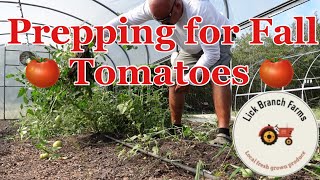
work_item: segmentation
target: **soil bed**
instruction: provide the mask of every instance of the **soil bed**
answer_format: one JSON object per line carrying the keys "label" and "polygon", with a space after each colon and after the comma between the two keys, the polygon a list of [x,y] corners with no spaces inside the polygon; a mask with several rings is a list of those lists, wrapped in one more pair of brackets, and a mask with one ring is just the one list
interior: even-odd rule
{"label": "soil bed", "polygon": [[[125,180],[130,179],[138,180],[143,179],[177,179],[181,180],[190,179],[194,179],[194,175],[156,159],[139,154],[125,159],[118,158],[119,150],[117,144],[108,140],[102,135],[84,135],[60,138],[63,142],[63,147],[59,153],[66,159],[48,160],[39,160],[40,151],[33,145],[29,142],[25,142],[8,140],[4,134],[13,132],[6,130],[0,129],[0,179],[6,180],[19,179],[23,180],[30,179],[121,179]],[[160,149],[159,153],[163,156],[176,160],[182,163],[195,168],[200,159],[206,164],[205,169],[214,172],[214,175],[218,175],[222,179],[227,179],[235,169],[230,166],[224,169],[224,165],[229,164],[244,166],[232,151],[224,150],[219,156],[215,156],[220,152],[221,148],[216,148],[204,143],[182,140],[177,141],[169,140],[160,140],[159,145]],[[306,171],[300,171],[291,176],[284,179],[313,179]],[[236,179],[242,179],[240,175],[236,175]],[[260,179],[257,175],[254,179]]]}

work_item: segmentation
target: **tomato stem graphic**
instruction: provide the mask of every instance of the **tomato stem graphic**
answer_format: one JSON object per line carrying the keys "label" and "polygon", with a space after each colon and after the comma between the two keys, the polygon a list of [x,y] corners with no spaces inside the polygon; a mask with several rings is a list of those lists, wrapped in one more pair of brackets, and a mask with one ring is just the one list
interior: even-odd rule
{"label": "tomato stem graphic", "polygon": [[272,57],[271,62],[275,63],[280,61],[282,59],[278,58],[273,58]]}

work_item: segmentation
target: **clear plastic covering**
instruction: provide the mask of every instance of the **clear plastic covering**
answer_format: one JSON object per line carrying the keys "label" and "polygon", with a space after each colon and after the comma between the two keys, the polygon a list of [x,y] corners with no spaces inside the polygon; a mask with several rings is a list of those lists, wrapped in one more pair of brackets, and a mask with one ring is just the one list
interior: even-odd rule
{"label": "clear plastic covering", "polygon": [[[114,18],[119,14],[124,13],[144,2],[144,0],[69,0],[5,0],[0,0],[0,5],[1,9],[0,14],[0,119],[4,118],[3,109],[7,112],[5,119],[13,119],[18,117],[19,107],[21,99],[15,98],[20,84],[11,79],[5,79],[5,74],[13,73],[19,69],[25,68],[18,61],[20,53],[27,50],[32,51],[43,57],[47,57],[48,55],[43,47],[35,46],[4,46],[10,39],[10,24],[8,21],[9,18],[26,18],[36,25],[48,25],[53,26],[62,25],[66,26],[81,25],[104,25],[110,20]],[[232,23],[237,24],[286,1],[286,0],[218,0],[210,0],[221,13],[229,17]],[[139,45],[138,49],[125,52],[119,45],[115,44],[108,47],[110,52],[106,55],[107,63],[112,66],[135,64],[133,65],[146,64],[151,64],[163,58],[167,57],[172,53],[160,53],[154,50],[153,46],[149,46]],[[29,35],[24,34],[19,36],[19,40],[24,43],[33,42],[34,36],[31,30]],[[51,44],[50,34],[45,34],[44,40],[46,44]],[[155,27],[159,24],[154,21],[150,21],[145,24]]]}
{"label": "clear plastic covering", "polygon": [[[15,0],[11,0],[7,1],[0,1],[1,10],[0,15],[0,44],[5,43],[10,39],[10,23],[5,21],[9,18],[21,18],[22,16],[27,19],[36,24],[42,24],[54,26],[60,25],[69,26],[86,24],[87,25],[102,25],[106,23],[110,20],[116,17],[116,14],[124,13],[144,2],[144,0],[134,0],[130,1],[122,0],[106,0],[102,1],[94,0],[90,1],[78,0],[57,0],[53,1],[49,0],[20,0],[21,4]],[[286,0],[263,0],[259,1],[251,0],[246,0],[245,4],[250,4],[250,6],[243,6],[244,1],[230,0],[211,0],[212,2],[219,11],[226,16],[229,16],[230,20],[235,24],[239,23],[245,20],[277,5],[285,1]],[[154,62],[171,54],[171,53],[157,53],[152,46],[145,46],[141,45],[137,50],[125,54],[121,48],[115,44],[108,48],[113,50],[109,54],[116,64],[122,64],[124,65],[128,63],[128,57],[131,64],[146,64]],[[27,43],[28,41],[26,35],[21,35],[19,38],[22,42]],[[158,25],[157,22],[150,21],[150,22],[145,23],[154,27]],[[48,44],[52,43],[51,39],[47,37],[44,37],[44,41]],[[35,38],[29,33],[28,38],[30,43]],[[248,13],[240,13],[245,11]],[[50,36],[48,33],[44,35]]]}
{"label": "clear plastic covering", "polygon": [[228,2],[230,12],[230,16],[234,23],[238,24],[252,17],[256,16],[285,2],[289,0],[258,0],[260,1],[254,0],[246,0],[242,1],[236,0],[228,0],[229,4]]}

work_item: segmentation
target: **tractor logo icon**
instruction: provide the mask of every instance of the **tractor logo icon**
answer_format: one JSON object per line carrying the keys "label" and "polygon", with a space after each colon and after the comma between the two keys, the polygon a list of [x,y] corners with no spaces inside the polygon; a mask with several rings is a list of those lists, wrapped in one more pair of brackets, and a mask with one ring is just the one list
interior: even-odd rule
{"label": "tractor logo icon", "polygon": [[263,143],[267,145],[272,145],[276,142],[278,138],[282,137],[283,138],[288,138],[285,140],[285,144],[287,145],[291,145],[293,142],[291,138],[293,136],[291,135],[294,128],[278,128],[278,125],[277,125],[274,127],[270,125],[268,125],[260,130],[259,135],[260,136]]}

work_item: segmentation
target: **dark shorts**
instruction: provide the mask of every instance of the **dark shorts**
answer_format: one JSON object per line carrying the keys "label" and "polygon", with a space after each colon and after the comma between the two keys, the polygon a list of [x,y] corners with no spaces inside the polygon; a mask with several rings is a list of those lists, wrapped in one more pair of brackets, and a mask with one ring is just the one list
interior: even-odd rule
{"label": "dark shorts", "polygon": [[[175,66],[177,61],[183,61],[185,66],[188,66],[190,70],[196,63],[203,54],[203,51],[202,51],[197,54],[190,54],[182,50],[180,50],[178,55],[177,57],[173,62],[172,66]],[[230,48],[231,50],[231,45],[221,45],[220,43],[220,59],[211,67],[209,68],[211,72],[216,66],[223,65],[230,67],[230,63],[232,58],[232,54]],[[172,79],[175,83],[176,79],[176,75],[175,71],[173,71],[172,75]],[[189,71],[185,71],[186,74]]]}

